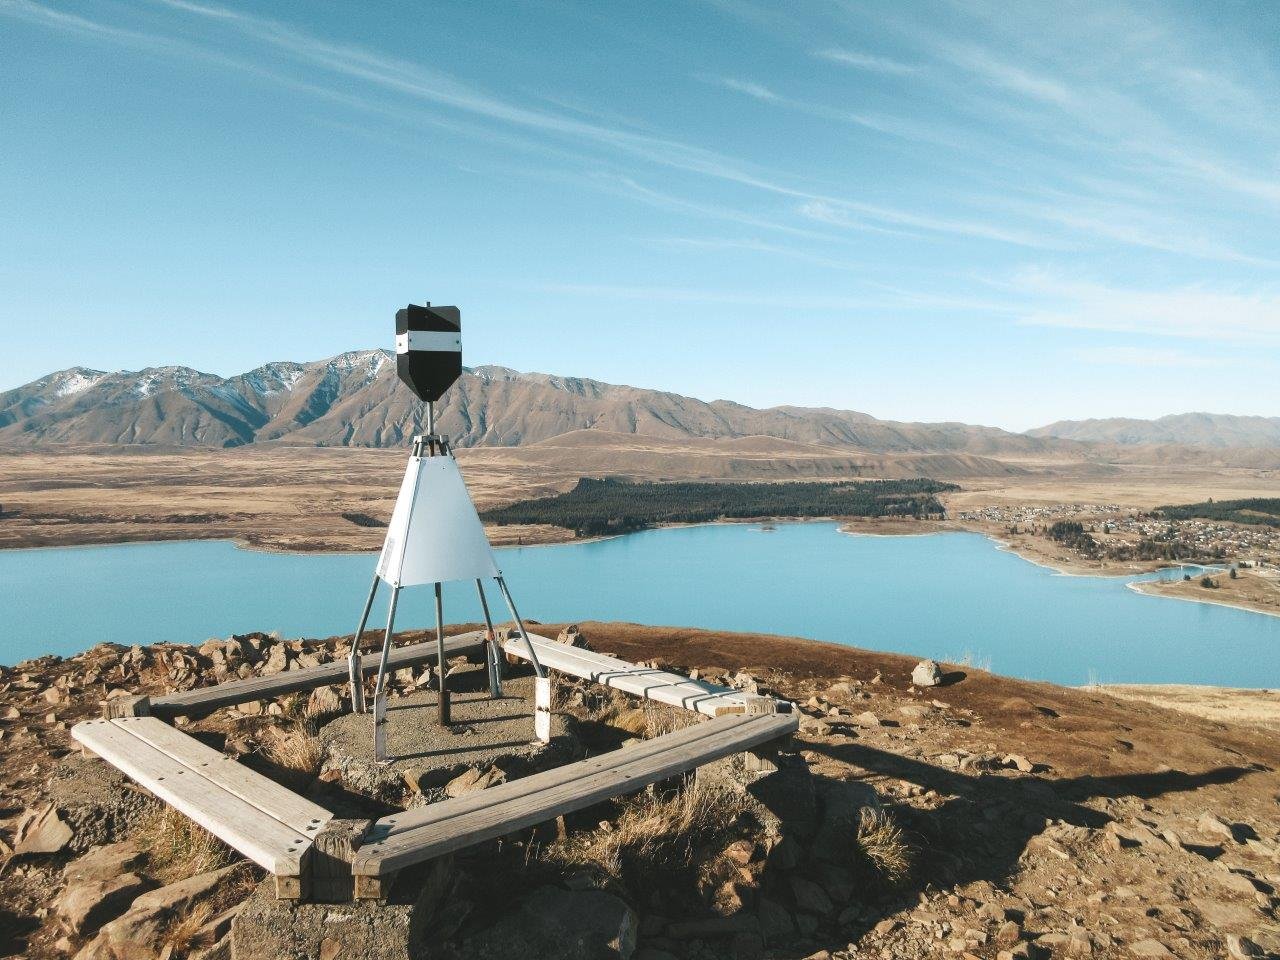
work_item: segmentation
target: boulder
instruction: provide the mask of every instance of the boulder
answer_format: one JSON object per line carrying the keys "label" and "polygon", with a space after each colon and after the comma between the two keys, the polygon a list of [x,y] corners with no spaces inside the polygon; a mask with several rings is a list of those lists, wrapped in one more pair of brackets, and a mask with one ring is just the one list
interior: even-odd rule
{"label": "boulder", "polygon": [[919,687],[931,687],[940,685],[944,676],[938,663],[932,660],[923,660],[917,664],[912,673],[912,683]]}
{"label": "boulder", "polygon": [[123,842],[91,847],[86,853],[66,866],[63,872],[63,878],[69,885],[93,881],[103,881],[127,872],[140,864],[144,858],[144,853],[140,845],[134,841]]}
{"label": "boulder", "polygon": [[471,767],[445,785],[445,792],[450,797],[457,797],[484,789],[499,783],[505,782],[506,776],[504,772],[496,766],[492,765],[482,771],[479,767]]}
{"label": "boulder", "polygon": [[96,938],[77,955],[76,960],[93,960],[106,956],[122,960],[151,955],[159,950],[162,935],[171,922],[187,913],[198,904],[213,897],[239,866],[233,865],[218,870],[193,876],[143,894],[135,899],[127,912],[103,926]]}
{"label": "boulder", "polygon": [[1151,938],[1147,938],[1135,942],[1129,945],[1129,952],[1135,956],[1146,958],[1163,958],[1175,956],[1159,941]]}
{"label": "boulder", "polygon": [[1204,813],[1197,823],[1197,829],[1203,834],[1229,840],[1235,842],[1235,833],[1231,826],[1218,817],[1210,813]]}
{"label": "boulder", "polygon": [[1252,960],[1252,958],[1261,958],[1266,955],[1262,948],[1247,937],[1231,934],[1226,937],[1227,954],[1233,960]]}
{"label": "boulder", "polygon": [[570,891],[548,886],[537,889],[516,908],[462,944],[462,955],[480,960],[522,960],[529,957],[538,957],[544,960],[628,960],[636,948],[637,917],[630,907],[613,895],[600,890]]}
{"label": "boulder", "polygon": [[71,933],[83,936],[94,933],[104,924],[117,918],[128,909],[136,897],[152,885],[135,873],[122,873],[113,877],[80,881],[70,884],[55,901],[54,910]]}
{"label": "boulder", "polygon": [[872,786],[856,781],[827,781],[820,785],[821,818],[811,847],[815,858],[829,862],[847,864],[854,860],[856,853],[856,833],[862,810],[867,807],[878,809],[880,805],[878,796]]}
{"label": "boulder", "polygon": [[767,943],[782,943],[794,936],[795,928],[790,911],[774,900],[763,896],[757,899],[756,909],[759,925]]}
{"label": "boulder", "polygon": [[831,914],[835,911],[835,907],[830,898],[820,885],[803,877],[793,876],[790,880],[790,886],[797,908],[801,911],[819,916],[826,916]]}
{"label": "boulder", "polygon": [[580,631],[578,625],[570,625],[560,632],[556,638],[557,642],[570,646],[580,648],[587,648],[587,642],[585,637]]}
{"label": "boulder", "polygon": [[33,854],[55,854],[66,850],[74,838],[73,830],[60,818],[55,804],[48,804],[43,809],[29,811],[18,828],[18,841],[14,848],[13,856]]}

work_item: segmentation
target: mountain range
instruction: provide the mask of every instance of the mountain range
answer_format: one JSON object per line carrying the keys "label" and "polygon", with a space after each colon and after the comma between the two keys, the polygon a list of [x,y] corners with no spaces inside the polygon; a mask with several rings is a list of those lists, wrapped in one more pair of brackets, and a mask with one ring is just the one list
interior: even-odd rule
{"label": "mountain range", "polygon": [[[1280,447],[1280,418],[1187,414],[1153,421],[1112,420],[1065,421],[1023,433],[959,423],[911,423],[887,421],[854,411],[786,406],[758,409],[725,400],[704,401],[672,393],[483,365],[467,370],[438,406],[438,426],[458,447],[523,446],[584,430],[671,440],[703,440],[757,437],[879,454],[946,454],[1004,458],[1085,455],[1094,444],[1181,444],[1205,447]],[[143,444],[168,447],[231,447],[271,441],[322,446],[400,447],[423,428],[423,407],[398,382],[391,352],[368,349],[309,363],[274,362],[228,379],[177,365],[111,373],[74,366],[0,394],[0,446]]]}

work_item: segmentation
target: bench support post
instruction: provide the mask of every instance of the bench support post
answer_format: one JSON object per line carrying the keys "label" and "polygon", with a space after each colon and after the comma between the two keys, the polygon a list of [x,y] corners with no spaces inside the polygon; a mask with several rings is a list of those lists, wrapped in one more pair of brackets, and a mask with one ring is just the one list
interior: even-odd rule
{"label": "bench support post", "polygon": [[349,902],[355,898],[355,880],[352,869],[355,853],[372,824],[370,819],[333,819],[314,838],[310,900],[325,903]]}
{"label": "bench support post", "polygon": [[117,719],[131,717],[151,716],[151,702],[149,696],[126,696],[106,700],[103,704],[103,719]]}

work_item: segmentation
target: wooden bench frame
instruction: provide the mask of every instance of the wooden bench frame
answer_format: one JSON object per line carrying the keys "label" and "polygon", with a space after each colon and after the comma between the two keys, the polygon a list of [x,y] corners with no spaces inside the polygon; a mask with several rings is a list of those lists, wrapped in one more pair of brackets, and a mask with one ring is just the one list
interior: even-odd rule
{"label": "wooden bench frame", "polygon": [[136,782],[275,876],[278,897],[296,899],[307,896],[308,869],[314,837],[329,823],[333,814],[229,757],[172,728],[158,718],[143,716],[86,721],[73,726],[71,735],[89,751],[112,764]]}
{"label": "wooden bench frame", "polygon": [[[77,741],[274,875],[277,897],[331,900],[385,896],[395,875],[403,868],[541,823],[735,754],[764,754],[797,731],[799,719],[790,704],[610,657],[529,634],[532,650],[546,667],[700,715],[702,722],[619,750],[545,771],[472,794],[385,817],[376,822],[335,820],[331,813],[166,724],[165,719],[204,714],[220,708],[330,685],[345,685],[349,678],[347,660],[156,697],[128,697],[107,701],[103,719],[78,723],[71,731]],[[422,665],[436,660],[435,642],[405,646],[391,651],[389,671]],[[487,631],[473,631],[446,639],[446,653],[484,646]],[[518,633],[504,642],[507,653],[529,660],[530,650]],[[363,666],[365,676],[377,671],[372,657]]]}

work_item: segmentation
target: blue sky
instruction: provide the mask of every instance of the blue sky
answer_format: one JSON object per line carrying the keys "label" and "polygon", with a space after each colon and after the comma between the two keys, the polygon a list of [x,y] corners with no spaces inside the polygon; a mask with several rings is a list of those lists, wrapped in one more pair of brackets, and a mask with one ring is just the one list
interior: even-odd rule
{"label": "blue sky", "polygon": [[731,0],[643,3],[226,3],[180,0],[0,0],[0,389],[76,363],[110,370],[176,362],[227,375],[273,359],[314,359],[347,349],[391,344],[393,310],[409,300],[457,303],[463,310],[466,359],[768,405],[787,403],[852,408],[893,419],[963,420],[1023,429],[1059,418],[1208,411],[1280,415],[1280,3],[754,3]]}

